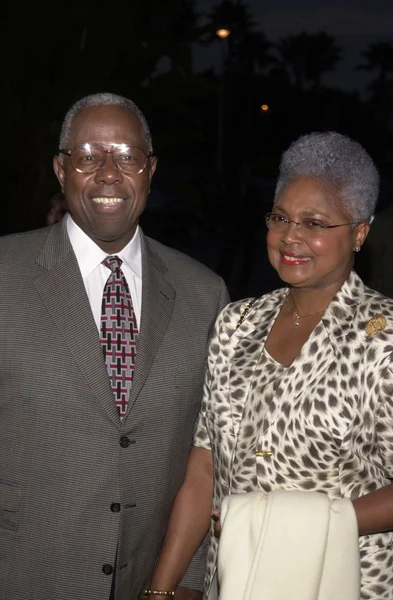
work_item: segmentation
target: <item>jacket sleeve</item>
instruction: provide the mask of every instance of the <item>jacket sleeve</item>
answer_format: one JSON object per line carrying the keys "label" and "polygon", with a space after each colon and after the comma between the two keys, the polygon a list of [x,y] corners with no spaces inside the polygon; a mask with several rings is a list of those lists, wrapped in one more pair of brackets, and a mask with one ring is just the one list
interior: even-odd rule
{"label": "jacket sleeve", "polygon": [[215,323],[208,350],[206,365],[206,370],[201,408],[197,419],[194,437],[193,445],[199,447],[207,449],[211,449],[212,445],[207,424],[206,415],[209,405],[211,390],[211,386],[214,379],[215,368],[217,361],[223,360],[222,352],[225,343],[223,338],[227,337],[226,333],[225,320],[228,309],[224,309],[220,313]]}
{"label": "jacket sleeve", "polygon": [[376,417],[376,432],[380,451],[387,478],[393,479],[393,366],[392,362],[393,358],[393,352],[389,365],[385,367],[381,370],[380,383],[380,391]]}

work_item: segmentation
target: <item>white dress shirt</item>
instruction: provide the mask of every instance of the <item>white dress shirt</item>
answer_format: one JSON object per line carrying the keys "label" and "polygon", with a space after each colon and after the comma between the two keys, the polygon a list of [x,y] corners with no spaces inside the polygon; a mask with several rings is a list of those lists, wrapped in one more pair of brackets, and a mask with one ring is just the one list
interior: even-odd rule
{"label": "white dress shirt", "polygon": [[[64,217],[67,221],[66,225],[71,244],[77,259],[94,318],[99,332],[101,323],[101,306],[104,287],[111,271],[101,263],[108,255],[88,236],[82,230],[73,220],[69,214]],[[142,293],[142,263],[140,231],[138,226],[130,242],[119,252],[115,254],[124,262],[121,267],[129,287],[138,326],[140,328]]]}

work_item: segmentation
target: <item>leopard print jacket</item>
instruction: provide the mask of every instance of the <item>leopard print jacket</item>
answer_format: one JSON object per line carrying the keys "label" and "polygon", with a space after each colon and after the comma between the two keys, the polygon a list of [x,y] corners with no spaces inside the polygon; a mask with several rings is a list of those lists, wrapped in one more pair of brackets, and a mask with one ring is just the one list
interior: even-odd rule
{"label": "leopard print jacket", "polygon": [[[249,394],[264,388],[264,379],[269,377],[261,359],[261,351],[287,293],[286,287],[275,291],[251,302],[247,300],[228,305],[218,318],[210,346],[204,396],[193,445],[213,450],[215,472],[214,506],[219,507],[224,496],[237,490],[232,487],[232,471],[234,460],[241,464],[243,441],[238,434],[254,436],[257,442],[254,461],[245,460],[243,476],[257,471],[257,488],[266,492],[278,489],[319,491],[335,498],[347,497],[352,499],[389,484],[393,478],[393,301],[366,287],[353,271],[335,297],[291,366],[283,371],[267,406],[263,406],[264,398],[256,394],[254,404],[256,413],[262,416],[245,423],[249,415],[244,409]],[[362,599],[393,598],[393,532],[359,537],[362,571]],[[217,541],[212,534],[208,556],[205,593],[207,594],[215,572]]]}

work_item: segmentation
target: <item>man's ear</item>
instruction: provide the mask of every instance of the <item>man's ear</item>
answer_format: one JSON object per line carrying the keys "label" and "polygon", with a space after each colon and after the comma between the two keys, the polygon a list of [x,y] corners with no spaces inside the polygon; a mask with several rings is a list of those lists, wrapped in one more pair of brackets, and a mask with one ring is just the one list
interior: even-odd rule
{"label": "man's ear", "polygon": [[63,191],[64,183],[64,170],[62,162],[62,160],[59,156],[55,155],[53,159],[53,168],[61,187],[62,192]]}
{"label": "man's ear", "polygon": [[149,160],[149,174],[150,182],[156,170],[158,160],[156,156],[152,156]]}

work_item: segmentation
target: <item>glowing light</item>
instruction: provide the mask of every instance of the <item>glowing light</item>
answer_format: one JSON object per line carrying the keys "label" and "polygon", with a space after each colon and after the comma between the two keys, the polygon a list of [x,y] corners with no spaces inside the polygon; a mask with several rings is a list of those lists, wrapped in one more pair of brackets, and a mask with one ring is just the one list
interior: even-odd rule
{"label": "glowing light", "polygon": [[224,39],[225,39],[230,35],[231,31],[225,28],[221,28],[221,29],[216,30],[216,34],[219,38]]}
{"label": "glowing light", "polygon": [[269,106],[266,104],[262,104],[260,108],[261,108],[261,111],[266,112],[269,110]]}

